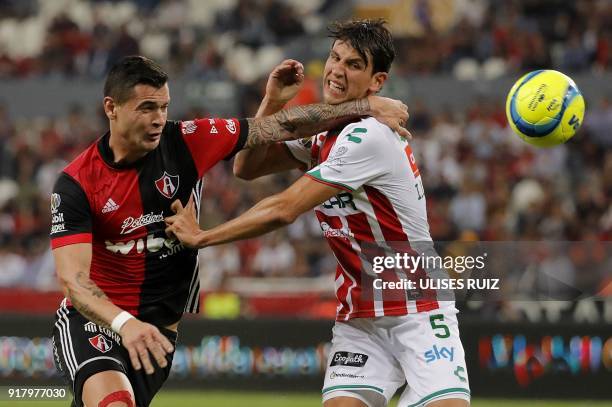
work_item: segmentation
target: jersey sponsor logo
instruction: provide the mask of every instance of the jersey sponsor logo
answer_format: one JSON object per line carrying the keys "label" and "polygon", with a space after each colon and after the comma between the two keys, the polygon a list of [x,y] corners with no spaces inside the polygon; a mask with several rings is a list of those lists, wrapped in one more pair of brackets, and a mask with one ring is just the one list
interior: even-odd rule
{"label": "jersey sponsor logo", "polygon": [[197,129],[197,124],[193,121],[186,121],[182,122],[182,133],[185,135],[194,133]]}
{"label": "jersey sponsor logo", "polygon": [[155,181],[155,185],[158,191],[166,198],[171,199],[175,195],[178,190],[179,186],[179,175],[171,175],[164,171],[164,175]]}
{"label": "jersey sponsor logo", "polygon": [[119,205],[111,198],[109,198],[103,207],[101,212],[104,214],[110,212],[115,211],[119,209]]}
{"label": "jersey sponsor logo", "polygon": [[105,353],[111,350],[112,348],[112,342],[103,335],[99,334],[94,337],[90,338],[89,339],[90,344],[96,349],[103,353]]}
{"label": "jersey sponsor logo", "polygon": [[465,372],[465,368],[462,366],[457,366],[453,373],[461,382],[467,382],[467,380],[464,376]]}
{"label": "jersey sponsor logo", "polygon": [[51,228],[50,234],[54,234],[67,231],[67,230],[64,223],[57,225],[52,225]]}
{"label": "jersey sponsor logo", "polygon": [[95,333],[97,332],[97,325],[91,321],[84,324],[84,330],[88,332]]}
{"label": "jersey sponsor logo", "polygon": [[340,372],[331,372],[329,376],[331,380],[338,378],[363,379],[364,377],[365,379],[365,375],[358,375],[350,373]]}
{"label": "jersey sponsor logo", "polygon": [[339,208],[344,208],[348,206],[354,210],[358,210],[353,200],[353,195],[347,192],[343,192],[331,198],[327,201],[322,204],[323,208],[331,209],[336,206]]}
{"label": "jersey sponsor logo", "polygon": [[326,238],[342,238],[346,240],[353,236],[352,232],[346,228],[338,229],[334,229],[326,222],[320,222],[320,226],[323,232],[323,236]]}
{"label": "jersey sponsor logo", "polygon": [[155,253],[164,248],[168,249],[160,254],[160,259],[171,256],[181,251],[186,247],[177,240],[163,237],[155,237],[154,234],[149,234],[146,239],[142,238],[125,242],[114,242],[107,240],[105,242],[105,248],[113,253],[118,254],[127,255],[135,248],[137,253],[142,253],[146,250],[151,253]]}
{"label": "jersey sponsor logo", "polygon": [[148,214],[142,214],[137,218],[131,217],[131,216],[125,219],[122,224],[122,229],[120,234],[127,234],[147,225],[155,223],[164,221],[163,211],[158,214],[155,214],[152,212]]}
{"label": "jersey sponsor logo", "polygon": [[227,130],[232,134],[236,134],[237,130],[235,122],[232,120],[225,119],[226,125]]}
{"label": "jersey sponsor logo", "polygon": [[438,348],[435,344],[432,349],[424,353],[426,363],[430,363],[442,359],[447,359],[452,362],[454,358],[454,347],[447,348],[443,346],[443,347]]}
{"label": "jersey sponsor logo", "polygon": [[335,353],[329,366],[342,366],[359,367],[363,367],[366,363],[368,359],[368,355],[357,353],[348,352],[340,351]]}

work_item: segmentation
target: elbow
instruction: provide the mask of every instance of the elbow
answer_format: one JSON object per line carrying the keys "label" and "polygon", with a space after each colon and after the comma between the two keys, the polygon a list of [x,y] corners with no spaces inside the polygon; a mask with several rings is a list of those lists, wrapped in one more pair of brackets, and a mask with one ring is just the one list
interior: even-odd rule
{"label": "elbow", "polygon": [[72,296],[76,289],[74,280],[73,280],[61,275],[58,275],[58,282],[60,287],[66,298],[67,298],[72,301]]}

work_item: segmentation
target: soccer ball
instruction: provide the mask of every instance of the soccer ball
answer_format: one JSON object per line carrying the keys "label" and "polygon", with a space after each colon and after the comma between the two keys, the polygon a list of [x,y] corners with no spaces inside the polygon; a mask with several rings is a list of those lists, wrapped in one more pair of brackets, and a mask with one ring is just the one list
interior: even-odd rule
{"label": "soccer ball", "polygon": [[565,142],[574,135],[582,123],[585,109],[584,98],[572,79],[560,72],[552,70],[538,70],[529,73],[520,78],[513,86],[508,95],[506,103],[506,114],[511,128],[526,142],[538,147],[551,147]]}

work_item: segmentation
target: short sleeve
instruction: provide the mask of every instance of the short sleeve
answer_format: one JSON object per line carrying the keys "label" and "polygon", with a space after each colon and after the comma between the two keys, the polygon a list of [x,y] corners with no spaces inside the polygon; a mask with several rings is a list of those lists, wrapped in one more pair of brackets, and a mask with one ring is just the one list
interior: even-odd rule
{"label": "short sleeve", "polygon": [[180,123],[180,129],[183,138],[189,149],[196,166],[199,177],[202,177],[206,171],[223,159],[229,159],[244,147],[248,133],[248,122],[245,120],[231,119],[209,118],[211,119],[199,119],[188,121],[184,121]]}
{"label": "short sleeve", "polygon": [[61,173],[54,187],[51,197],[51,229],[50,236],[52,249],[72,244],[81,243],[92,243],[92,220],[90,206],[85,193],[80,185],[71,177],[65,173]]}
{"label": "short sleeve", "polygon": [[390,164],[384,155],[385,135],[373,134],[373,130],[366,127],[361,123],[346,127],[338,137],[326,160],[306,173],[306,175],[320,182],[328,184],[347,191],[353,191],[387,172]]}
{"label": "short sleeve", "polygon": [[304,138],[296,140],[292,140],[284,142],[285,146],[286,146],[293,157],[299,161],[307,165],[310,165],[312,157],[312,149],[313,137]]}

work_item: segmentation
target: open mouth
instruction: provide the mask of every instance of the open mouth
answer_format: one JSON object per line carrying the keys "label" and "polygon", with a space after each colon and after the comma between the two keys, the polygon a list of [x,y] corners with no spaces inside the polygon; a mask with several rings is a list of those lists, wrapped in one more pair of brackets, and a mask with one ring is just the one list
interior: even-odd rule
{"label": "open mouth", "polygon": [[344,92],[345,91],[345,87],[340,83],[332,80],[329,80],[327,81],[328,87],[333,93],[340,94]]}

